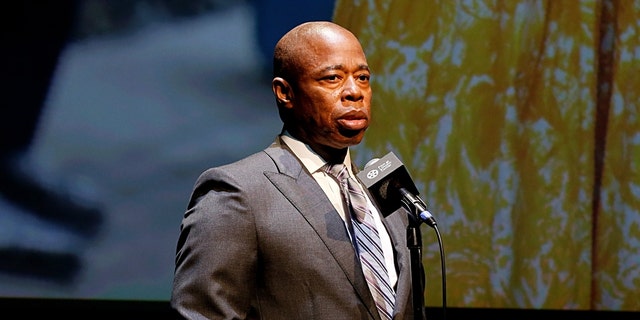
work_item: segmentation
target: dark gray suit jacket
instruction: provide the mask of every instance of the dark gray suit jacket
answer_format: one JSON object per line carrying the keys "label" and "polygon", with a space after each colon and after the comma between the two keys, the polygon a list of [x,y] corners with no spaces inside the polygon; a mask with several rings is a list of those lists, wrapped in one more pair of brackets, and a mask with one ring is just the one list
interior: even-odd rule
{"label": "dark gray suit jacket", "polygon": [[[266,149],[237,162],[205,171],[198,179],[182,223],[177,247],[175,276],[171,300],[172,308],[183,317],[189,319],[328,319],[332,320],[379,319],[374,301],[369,291],[342,219],[312,176],[287,147],[274,144]],[[393,243],[399,276],[396,290],[398,296],[393,319],[413,319],[410,256],[406,242],[408,214],[401,208],[384,219]]]}

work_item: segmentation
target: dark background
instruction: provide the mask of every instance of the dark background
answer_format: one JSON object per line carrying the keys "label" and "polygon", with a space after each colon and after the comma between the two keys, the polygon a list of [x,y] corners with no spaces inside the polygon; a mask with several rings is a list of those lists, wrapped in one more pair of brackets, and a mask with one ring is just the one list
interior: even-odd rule
{"label": "dark background", "polygon": [[8,70],[3,79],[2,153],[3,159],[0,200],[0,296],[108,299],[165,300],[169,299],[179,225],[193,184],[199,173],[208,167],[232,161],[264,148],[273,141],[281,126],[270,87],[271,49],[281,34],[294,25],[305,20],[331,20],[333,2],[304,7],[295,1],[161,0],[113,1],[99,0],[71,1],[13,1],[4,4],[3,65]]}

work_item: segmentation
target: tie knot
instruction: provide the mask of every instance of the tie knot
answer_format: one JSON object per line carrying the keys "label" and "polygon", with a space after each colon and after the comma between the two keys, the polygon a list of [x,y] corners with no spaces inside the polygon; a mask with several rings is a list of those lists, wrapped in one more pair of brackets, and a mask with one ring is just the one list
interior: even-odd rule
{"label": "tie knot", "polygon": [[328,173],[330,175],[334,177],[339,181],[343,181],[348,178],[348,173],[347,168],[343,163],[339,163],[337,164],[326,164],[324,167],[324,171]]}

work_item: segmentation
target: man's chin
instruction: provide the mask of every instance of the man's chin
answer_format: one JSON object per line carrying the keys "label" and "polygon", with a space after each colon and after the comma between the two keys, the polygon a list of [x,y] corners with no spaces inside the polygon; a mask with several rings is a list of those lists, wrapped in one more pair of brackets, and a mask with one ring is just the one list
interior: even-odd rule
{"label": "man's chin", "polygon": [[342,135],[349,138],[352,138],[359,137],[361,140],[364,135],[367,128],[366,126],[365,128],[356,130],[343,129],[339,130]]}
{"label": "man's chin", "polygon": [[343,140],[345,145],[351,146],[359,144],[362,140],[363,139],[365,130],[353,131],[352,131],[345,130],[340,132],[344,139]]}

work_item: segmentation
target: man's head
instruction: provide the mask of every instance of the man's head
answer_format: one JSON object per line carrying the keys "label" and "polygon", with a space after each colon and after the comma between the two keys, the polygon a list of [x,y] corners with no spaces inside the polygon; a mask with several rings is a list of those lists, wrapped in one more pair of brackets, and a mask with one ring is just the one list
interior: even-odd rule
{"label": "man's head", "polygon": [[312,149],[327,159],[332,157],[337,153],[345,153],[347,147],[360,143],[369,124],[371,115],[370,108],[372,92],[369,81],[370,73],[364,52],[356,36],[346,29],[331,22],[319,21],[303,23],[294,28],[283,36],[276,45],[274,53],[274,76],[272,87],[284,126],[293,136],[310,145]]}

